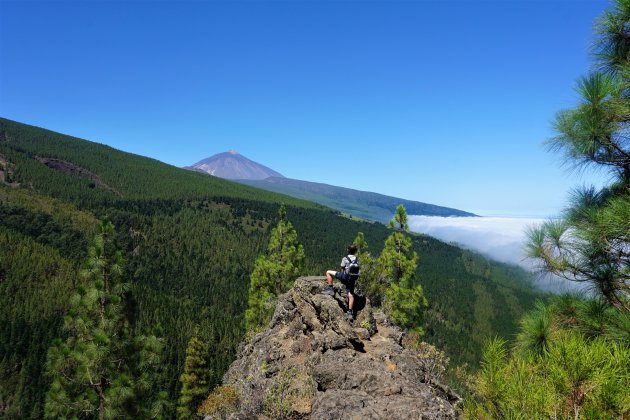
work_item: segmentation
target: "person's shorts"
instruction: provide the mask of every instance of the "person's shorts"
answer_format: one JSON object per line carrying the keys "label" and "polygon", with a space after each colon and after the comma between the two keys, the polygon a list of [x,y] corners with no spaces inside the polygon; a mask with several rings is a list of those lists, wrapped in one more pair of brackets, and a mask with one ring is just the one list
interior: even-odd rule
{"label": "person's shorts", "polygon": [[348,274],[347,274],[343,272],[337,272],[339,271],[335,272],[335,278],[339,279],[342,283],[343,284],[345,285],[347,294],[348,293],[352,293],[354,295],[355,284],[355,280],[350,280]]}

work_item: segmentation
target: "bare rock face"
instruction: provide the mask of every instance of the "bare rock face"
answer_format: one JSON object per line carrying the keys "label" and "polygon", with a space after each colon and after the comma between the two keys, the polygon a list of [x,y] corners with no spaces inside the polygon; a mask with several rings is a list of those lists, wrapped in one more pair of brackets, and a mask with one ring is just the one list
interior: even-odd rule
{"label": "bare rock face", "polygon": [[[234,419],[257,418],[368,419],[444,419],[457,417],[455,407],[461,400],[446,387],[424,384],[422,366],[416,355],[400,345],[403,335],[399,329],[392,326],[382,313],[374,313],[368,302],[352,323],[346,316],[346,297],[338,292],[333,296],[321,294],[326,283],[324,277],[302,277],[297,280],[291,290],[280,297],[273,317],[267,329],[246,343],[224,377],[224,385],[235,388],[239,397],[238,412],[231,415]],[[339,283],[336,289],[344,290]]]}

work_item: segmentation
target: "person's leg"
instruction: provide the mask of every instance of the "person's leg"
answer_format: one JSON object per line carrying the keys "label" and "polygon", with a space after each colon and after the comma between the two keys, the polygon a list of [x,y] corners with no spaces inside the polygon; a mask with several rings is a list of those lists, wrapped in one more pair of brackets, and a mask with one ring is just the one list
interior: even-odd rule
{"label": "person's leg", "polygon": [[324,289],[323,293],[332,296],[334,296],[335,292],[333,286],[333,278],[336,274],[336,271],[332,270],[328,270],[326,273],[327,285]]}
{"label": "person's leg", "polygon": [[351,313],[352,312],[354,304],[354,297],[352,293],[350,292],[348,292],[348,309]]}
{"label": "person's leg", "polygon": [[327,282],[330,287],[333,283],[333,278],[335,275],[336,271],[332,270],[329,270],[326,272]]}

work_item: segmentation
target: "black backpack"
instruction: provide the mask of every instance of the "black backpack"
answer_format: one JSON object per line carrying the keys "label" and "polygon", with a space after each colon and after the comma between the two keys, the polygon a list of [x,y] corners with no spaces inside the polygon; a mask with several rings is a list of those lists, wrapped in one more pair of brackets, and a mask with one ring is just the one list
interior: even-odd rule
{"label": "black backpack", "polygon": [[350,255],[346,257],[349,262],[349,263],[345,268],[346,274],[348,274],[348,279],[356,281],[358,279],[360,272],[360,265],[357,257],[353,255],[354,257],[354,261],[350,260]]}

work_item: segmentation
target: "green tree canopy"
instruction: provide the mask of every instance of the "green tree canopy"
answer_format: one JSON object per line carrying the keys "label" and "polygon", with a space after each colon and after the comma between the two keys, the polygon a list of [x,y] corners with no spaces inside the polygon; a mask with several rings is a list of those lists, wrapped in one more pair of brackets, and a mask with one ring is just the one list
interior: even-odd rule
{"label": "green tree canopy", "polygon": [[180,377],[180,381],[182,385],[177,411],[177,417],[183,419],[189,419],[194,417],[201,402],[207,397],[210,387],[209,381],[210,373],[207,366],[207,345],[195,334],[190,340],[187,347],[184,371]]}
{"label": "green tree canopy", "polygon": [[266,254],[257,258],[250,278],[251,280],[249,291],[248,308],[245,315],[246,321],[246,330],[250,333],[255,332],[268,323],[271,318],[276,299],[281,294],[289,290],[296,278],[301,274],[304,267],[304,250],[297,237],[297,233],[287,218],[286,209],[283,203],[278,211],[279,219],[277,225],[272,231]]}
{"label": "green tree canopy", "polygon": [[464,418],[624,418],[630,409],[630,394],[626,391],[630,386],[630,350],[628,346],[628,313],[621,312],[597,300],[585,300],[572,296],[557,297],[549,304],[539,303],[535,311],[524,318],[515,351],[510,355],[505,341],[501,339],[490,340],[484,351],[481,370],[475,375],[473,389],[476,397],[465,402]]}
{"label": "green tree canopy", "polygon": [[499,339],[490,341],[484,353],[481,371],[475,377],[475,399],[466,403],[465,418],[625,418],[630,411],[630,302],[630,145],[628,134],[630,116],[630,0],[617,0],[613,9],[606,12],[597,25],[596,55],[600,69],[580,80],[576,89],[582,98],[577,107],[558,113],[554,127],[558,135],[548,141],[550,148],[564,153],[568,163],[577,167],[591,166],[609,171],[612,183],[600,189],[584,188],[576,192],[562,219],[550,221],[529,232],[528,254],[539,261],[543,270],[570,280],[587,283],[595,293],[589,300],[569,295],[556,298],[546,304],[539,302],[534,310],[523,318],[513,354],[506,351],[506,343]]}
{"label": "green tree canopy", "polygon": [[382,252],[378,258],[378,264],[388,285],[385,291],[384,304],[385,309],[394,323],[408,329],[412,329],[419,333],[422,333],[422,313],[427,304],[421,285],[413,283],[413,278],[416,272],[418,255],[413,249],[411,239],[408,235],[408,219],[406,211],[403,205],[399,205],[394,216],[388,226],[395,230],[387,238]]}
{"label": "green tree canopy", "polygon": [[408,230],[407,219],[407,215],[403,205],[399,205],[396,210],[394,217],[389,223],[389,227],[395,230],[386,239],[384,248],[379,257],[379,262],[385,273],[385,275],[389,282],[397,283],[401,282],[405,283],[412,279],[415,273],[417,264],[417,253],[413,250],[411,238],[407,234]]}
{"label": "green tree canopy", "polygon": [[51,379],[51,387],[46,395],[45,416],[49,418],[108,418],[126,416],[152,418],[159,416],[161,409],[160,399],[163,394],[147,392],[153,390],[150,374],[159,365],[162,342],[154,335],[133,335],[128,321],[124,313],[125,296],[128,286],[122,276],[123,257],[113,242],[114,227],[110,222],[103,221],[89,251],[87,266],[83,273],[86,280],[79,285],[77,292],[71,299],[69,312],[65,318],[63,329],[67,337],[56,339],[48,352],[47,371]]}
{"label": "green tree canopy", "polygon": [[593,167],[605,170],[612,176],[610,184],[598,190],[593,187],[577,190],[563,218],[558,221],[550,221],[529,232],[528,255],[540,262],[542,270],[579,282],[585,282],[599,295],[604,297],[613,306],[630,311],[630,139],[629,135],[630,103],[630,0],[617,0],[613,9],[606,12],[597,25],[596,57],[600,69],[579,80],[576,90],[580,96],[580,103],[574,108],[562,111],[557,115],[554,125],[557,135],[547,142],[550,149],[564,153],[567,163],[576,167]]}
{"label": "green tree canopy", "polygon": [[366,297],[370,300],[371,304],[377,307],[381,306],[387,284],[377,258],[373,257],[368,248],[368,244],[363,233],[359,232],[353,243],[357,248],[357,253],[356,255],[359,260],[361,268],[359,282]]}

